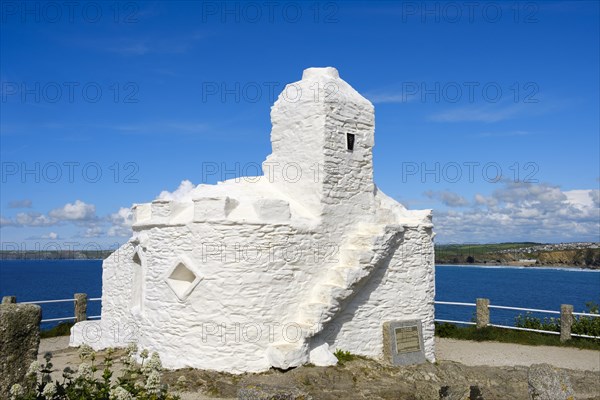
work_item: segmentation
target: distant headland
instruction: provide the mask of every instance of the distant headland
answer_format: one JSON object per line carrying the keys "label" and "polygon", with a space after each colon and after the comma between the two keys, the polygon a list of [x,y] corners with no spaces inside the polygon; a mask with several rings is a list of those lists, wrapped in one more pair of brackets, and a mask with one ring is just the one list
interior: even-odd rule
{"label": "distant headland", "polygon": [[595,269],[600,269],[600,242],[582,242],[547,244],[531,242],[507,242],[509,243],[485,244],[439,244],[435,246],[435,256],[436,264],[463,264],[488,265],[531,266],[549,266],[572,267]]}
{"label": "distant headland", "polygon": [[[530,242],[509,242],[505,243],[485,244],[435,244],[435,264],[456,264],[526,266],[534,267],[541,266],[573,267],[595,269],[600,269],[600,242],[580,242],[549,244]],[[102,260],[109,256],[115,250],[108,249],[104,250],[0,250],[0,260],[86,260],[97,259]]]}

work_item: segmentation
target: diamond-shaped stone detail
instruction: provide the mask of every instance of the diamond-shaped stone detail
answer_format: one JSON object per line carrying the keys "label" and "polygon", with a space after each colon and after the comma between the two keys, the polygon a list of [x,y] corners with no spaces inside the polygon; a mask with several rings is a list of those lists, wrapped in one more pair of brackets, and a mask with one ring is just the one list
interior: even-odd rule
{"label": "diamond-shaped stone detail", "polygon": [[175,263],[169,272],[166,282],[171,289],[173,291],[180,301],[184,301],[189,296],[196,286],[202,279],[199,274],[195,270],[194,264],[186,258],[180,257]]}

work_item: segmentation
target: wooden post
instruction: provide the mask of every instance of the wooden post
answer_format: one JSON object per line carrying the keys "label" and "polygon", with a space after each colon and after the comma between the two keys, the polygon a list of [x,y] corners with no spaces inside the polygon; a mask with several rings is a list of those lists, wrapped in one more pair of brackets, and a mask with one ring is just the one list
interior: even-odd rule
{"label": "wooden post", "polygon": [[486,327],[489,324],[490,320],[489,306],[490,302],[489,299],[483,298],[476,298],[476,327],[479,329]]}
{"label": "wooden post", "polygon": [[75,322],[79,322],[87,320],[87,294],[83,293],[76,293],[74,297],[75,299]]}
{"label": "wooden post", "polygon": [[571,339],[571,330],[573,322],[573,305],[563,304],[561,305],[560,328],[560,341],[563,342],[567,341]]}
{"label": "wooden post", "polygon": [[16,303],[16,296],[4,296],[2,299],[2,304],[12,304]]}

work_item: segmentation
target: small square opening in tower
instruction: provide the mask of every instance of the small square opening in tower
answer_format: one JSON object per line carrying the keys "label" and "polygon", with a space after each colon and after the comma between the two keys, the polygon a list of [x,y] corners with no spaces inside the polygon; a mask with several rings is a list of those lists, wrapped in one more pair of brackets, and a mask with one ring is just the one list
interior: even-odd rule
{"label": "small square opening in tower", "polygon": [[355,136],[354,134],[347,133],[347,150],[352,151],[354,150]]}

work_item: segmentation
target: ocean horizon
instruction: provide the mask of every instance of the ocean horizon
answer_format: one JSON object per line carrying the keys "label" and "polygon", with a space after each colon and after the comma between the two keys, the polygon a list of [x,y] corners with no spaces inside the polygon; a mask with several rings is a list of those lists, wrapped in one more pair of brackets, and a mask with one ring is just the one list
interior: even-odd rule
{"label": "ocean horizon", "polygon": [[[559,311],[561,304],[572,304],[576,312],[586,311],[587,302],[600,303],[600,271],[579,268],[460,265],[441,265],[436,265],[436,301],[475,303],[476,298],[489,298],[492,305],[496,305]],[[89,298],[100,298],[102,294],[102,260],[0,260],[0,296],[16,296],[18,302],[23,302],[65,299],[72,299],[75,293],[87,293]],[[475,311],[474,307],[453,306],[436,304],[436,319],[471,321]],[[65,303],[42,304],[43,319],[69,317],[73,315],[73,304]],[[514,326],[514,318],[522,312],[492,309],[491,323]],[[100,316],[101,301],[88,302],[88,317]],[[58,322],[42,323],[42,329],[48,329]],[[539,317],[557,317],[557,314],[535,314]]]}

